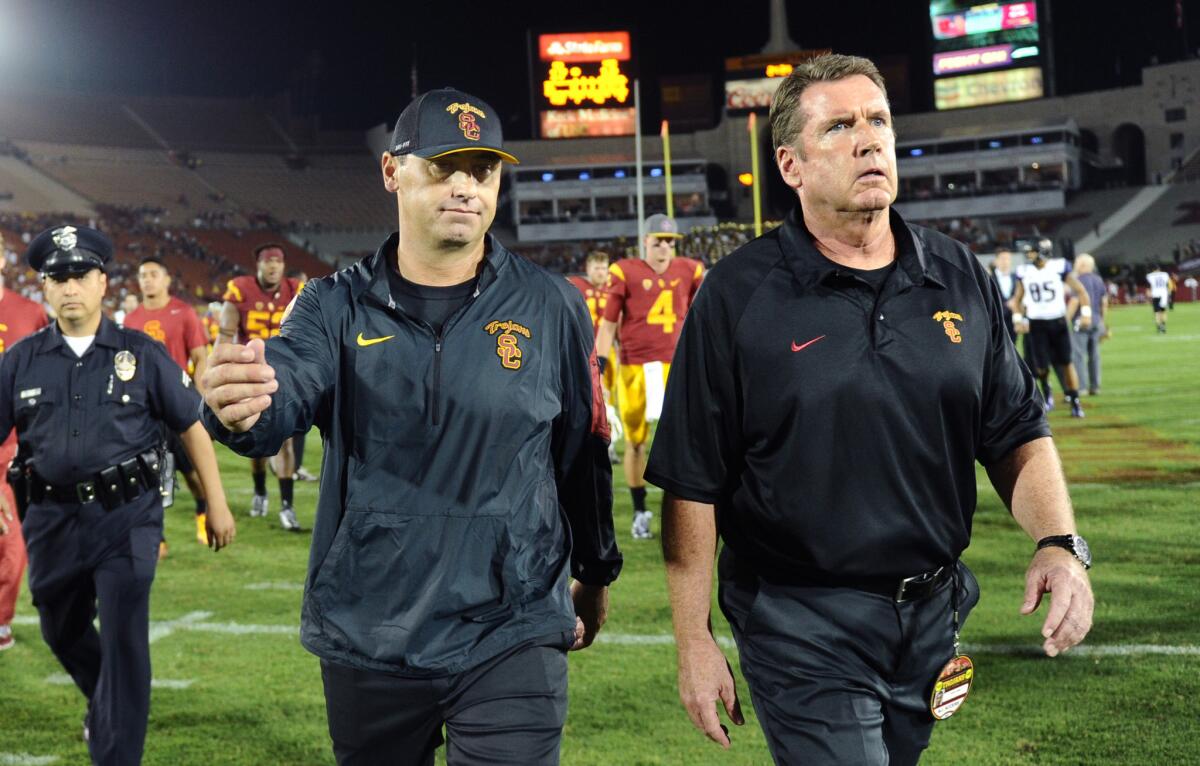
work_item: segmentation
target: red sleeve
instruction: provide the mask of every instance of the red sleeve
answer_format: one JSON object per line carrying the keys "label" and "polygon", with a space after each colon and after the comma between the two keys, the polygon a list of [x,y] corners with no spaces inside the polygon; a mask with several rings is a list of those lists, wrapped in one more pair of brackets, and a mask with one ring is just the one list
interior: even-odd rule
{"label": "red sleeve", "polygon": [[607,301],[604,312],[603,318],[611,322],[617,322],[621,317],[624,307],[625,301],[628,296],[628,287],[625,274],[619,263],[610,265],[610,274],[607,291]]}
{"label": "red sleeve", "polygon": [[186,315],[184,313],[184,336],[185,346],[188,351],[198,348],[207,347],[208,342],[204,331],[198,316],[193,308],[185,304]]}

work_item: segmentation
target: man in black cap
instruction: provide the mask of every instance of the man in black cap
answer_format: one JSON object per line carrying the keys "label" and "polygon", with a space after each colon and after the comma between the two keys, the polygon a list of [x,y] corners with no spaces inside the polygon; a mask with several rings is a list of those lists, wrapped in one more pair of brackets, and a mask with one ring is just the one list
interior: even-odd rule
{"label": "man in black cap", "polygon": [[399,227],[374,255],[335,275],[313,281],[296,298],[277,338],[215,348],[207,374],[205,423],[216,438],[246,456],[274,454],[284,439],[318,426],[325,444],[318,508],[302,611],[302,643],[320,658],[333,748],[339,764],[432,764],[445,725],[448,763],[556,764],[566,711],[566,650],[589,646],[606,618],[608,586],[622,566],[612,527],[608,431],[588,308],[570,283],[511,253],[487,233],[495,214],[502,161],[517,162],[502,148],[500,115],[475,96],[445,88],[420,95],[401,115],[381,166],[384,187],[397,198]]}
{"label": "man in black cap", "polygon": [[[30,266],[41,273],[43,290],[58,320],[15,344],[0,357],[0,432],[17,429],[19,448],[14,474],[29,557],[29,588],[39,612],[43,638],[89,701],[84,727],[92,759],[96,764],[137,764],[141,761],[150,701],[150,667],[148,637],[149,590],[154,576],[164,517],[160,492],[161,424],[179,432],[204,485],[209,503],[207,520],[210,544],[216,551],[233,541],[234,523],[221,490],[214,449],[197,416],[200,400],[190,381],[158,343],[140,332],[125,330],[103,316],[100,306],[108,283],[103,268],[112,256],[112,244],[104,234],[86,227],[60,226],[38,235],[25,254]],[[0,513],[0,534],[10,510]],[[93,627],[98,614],[102,629]]]}

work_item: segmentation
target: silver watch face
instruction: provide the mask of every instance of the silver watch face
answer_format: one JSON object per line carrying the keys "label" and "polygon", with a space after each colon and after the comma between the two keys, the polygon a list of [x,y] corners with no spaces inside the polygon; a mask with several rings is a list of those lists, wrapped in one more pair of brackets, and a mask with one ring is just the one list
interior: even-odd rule
{"label": "silver watch face", "polygon": [[1075,555],[1086,567],[1090,567],[1092,563],[1092,559],[1089,547],[1085,539],[1077,535],[1073,535],[1072,540]]}

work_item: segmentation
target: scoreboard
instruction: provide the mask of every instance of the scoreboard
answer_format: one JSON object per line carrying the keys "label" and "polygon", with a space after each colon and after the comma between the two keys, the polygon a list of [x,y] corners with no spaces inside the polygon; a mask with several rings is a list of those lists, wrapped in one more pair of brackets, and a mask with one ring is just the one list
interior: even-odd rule
{"label": "scoreboard", "polygon": [[631,135],[635,134],[631,37],[628,31],[537,34],[536,50],[531,52],[532,90],[540,137],[545,138],[570,138]]}
{"label": "scoreboard", "polygon": [[1002,2],[982,4],[975,0],[931,0],[929,7],[933,45],[932,67],[934,78],[934,100],[936,109],[943,110],[1038,98],[1043,97],[1043,57],[1037,2]]}
{"label": "scoreboard", "polygon": [[776,89],[785,77],[798,65],[812,58],[830,51],[824,50],[805,50],[774,54],[756,54],[727,58],[725,62],[725,111],[731,115],[744,115],[753,112],[765,113],[769,111]]}

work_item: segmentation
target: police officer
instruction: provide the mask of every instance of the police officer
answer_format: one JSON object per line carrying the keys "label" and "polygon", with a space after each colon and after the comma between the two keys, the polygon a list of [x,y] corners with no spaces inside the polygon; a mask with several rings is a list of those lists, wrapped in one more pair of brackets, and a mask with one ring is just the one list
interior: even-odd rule
{"label": "police officer", "polygon": [[[29,587],[40,616],[43,638],[89,701],[84,732],[95,764],[137,764],[141,760],[150,701],[150,665],[148,639],[149,590],[154,577],[163,518],[159,479],[161,424],[179,432],[207,491],[210,544],[216,551],[233,541],[234,525],[220,484],[213,447],[198,418],[199,395],[161,345],[140,332],[123,330],[100,313],[107,282],[103,268],[113,255],[112,243],[100,232],[83,227],[60,226],[36,236],[25,255],[30,266],[41,273],[43,290],[58,321],[18,342],[0,358],[0,434],[16,428],[18,436],[18,499],[29,556]],[[12,514],[2,497],[0,519]],[[102,629],[93,627],[98,614]]]}

